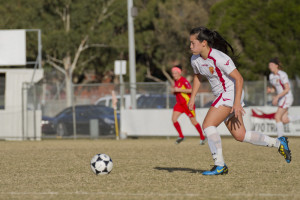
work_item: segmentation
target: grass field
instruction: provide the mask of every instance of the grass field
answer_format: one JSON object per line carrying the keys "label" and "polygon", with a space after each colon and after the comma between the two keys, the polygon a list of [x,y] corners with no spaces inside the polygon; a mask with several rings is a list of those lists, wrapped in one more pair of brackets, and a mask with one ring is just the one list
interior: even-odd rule
{"label": "grass field", "polygon": [[[19,142],[5,141],[0,141],[0,199],[116,199],[300,199],[300,137],[289,138],[293,159],[291,163],[287,164],[282,156],[278,153],[276,148],[261,147],[237,142],[231,137],[223,137],[223,150],[226,163],[229,168],[229,174],[221,176],[203,176],[200,172],[210,169],[213,164],[208,145],[202,146],[198,145],[199,140],[195,138],[188,138],[178,146],[174,144],[175,139],[156,138],[122,140],[118,141],[110,139],[98,140],[60,140],[26,141]],[[94,175],[89,167],[90,160],[96,153],[107,153],[112,159],[115,165],[110,175]]]}

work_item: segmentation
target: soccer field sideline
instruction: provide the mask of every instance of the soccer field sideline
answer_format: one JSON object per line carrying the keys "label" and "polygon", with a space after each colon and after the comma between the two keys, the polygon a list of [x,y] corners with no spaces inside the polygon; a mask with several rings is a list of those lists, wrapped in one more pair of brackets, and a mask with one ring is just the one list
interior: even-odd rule
{"label": "soccer field sideline", "polygon": [[198,193],[145,193],[120,193],[98,192],[89,192],[78,191],[74,192],[67,192],[63,193],[57,192],[38,192],[30,193],[26,192],[20,193],[22,192],[16,192],[0,193],[2,195],[9,195],[13,197],[19,196],[30,195],[38,196],[43,197],[43,198],[48,196],[49,195],[54,196],[63,195],[80,196],[84,197],[86,195],[91,195],[99,197],[103,196],[110,197],[108,196],[115,197],[153,197],[157,198],[160,197],[183,197],[187,198],[191,197],[204,198],[214,198],[216,199],[221,197],[223,198],[238,197],[236,198],[257,197],[265,197],[272,198],[276,197],[285,198],[291,198],[296,197],[298,198],[300,194],[297,195],[293,194],[265,193],[234,193],[227,195],[217,195],[214,197],[204,195],[206,194]]}
{"label": "soccer field sideline", "polygon": [[[101,140],[54,140],[14,142],[10,141],[0,141],[1,148],[0,153],[2,160],[0,165],[2,173],[0,175],[0,199],[125,199],[254,199],[300,199],[299,184],[299,167],[300,138],[296,137],[289,138],[293,157],[292,163],[287,164],[275,148],[258,147],[248,144],[237,143],[232,137],[222,137],[225,160],[229,168],[229,175],[210,177],[201,175],[201,171],[210,169],[213,162],[207,145],[200,146],[198,138],[187,137],[185,141],[179,145],[174,145],[174,139],[152,138],[127,139],[118,141],[109,139]],[[113,171],[108,175],[94,175],[90,168],[89,163],[93,155],[98,153],[105,153],[111,156],[114,163]],[[214,188],[219,184],[218,191]]]}

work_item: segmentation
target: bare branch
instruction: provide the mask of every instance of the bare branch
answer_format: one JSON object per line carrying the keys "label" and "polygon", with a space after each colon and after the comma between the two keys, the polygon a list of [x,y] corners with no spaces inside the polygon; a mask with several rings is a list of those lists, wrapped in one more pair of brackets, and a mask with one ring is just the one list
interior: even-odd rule
{"label": "bare branch", "polygon": [[148,66],[147,71],[146,77],[157,82],[164,82],[162,80],[156,77],[152,76],[151,72],[150,71],[149,67]]}
{"label": "bare branch", "polygon": [[80,65],[83,66],[90,62],[98,57],[99,56],[95,55],[93,56],[92,56],[88,59],[82,62]]}
{"label": "bare branch", "polygon": [[96,23],[91,26],[90,29],[90,30],[94,30],[96,25],[100,24],[101,23],[107,18],[113,14],[114,12],[107,13],[108,9],[113,3],[116,0],[112,0],[108,2],[107,3],[107,4],[102,7],[102,11],[98,17],[97,18]]}
{"label": "bare branch", "polygon": [[51,60],[57,63],[63,64],[63,61],[53,57],[49,55],[47,55],[47,59]]}
{"label": "bare branch", "polygon": [[48,55],[47,58],[46,62],[48,63],[56,69],[61,72],[66,76],[67,76],[67,74],[65,70],[61,67],[49,59]]}
{"label": "bare branch", "polygon": [[171,76],[167,73],[165,66],[162,66],[162,72],[164,75],[168,80],[171,84],[173,87],[174,85],[174,81]]}
{"label": "bare branch", "polygon": [[64,23],[65,20],[64,15],[58,8],[57,6],[55,10],[55,11],[61,18]]}
{"label": "bare branch", "polygon": [[85,46],[86,43],[89,37],[87,34],[81,42],[78,48],[73,61],[71,67],[71,74],[72,74],[75,68],[80,55],[83,50],[87,49]]}

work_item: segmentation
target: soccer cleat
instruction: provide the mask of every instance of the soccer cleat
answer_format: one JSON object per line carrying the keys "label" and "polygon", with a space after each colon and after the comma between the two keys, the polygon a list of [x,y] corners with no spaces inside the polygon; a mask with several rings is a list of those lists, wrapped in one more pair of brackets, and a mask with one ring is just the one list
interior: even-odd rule
{"label": "soccer cleat", "polygon": [[280,142],[279,149],[278,147],[278,152],[283,156],[284,156],[285,159],[287,163],[290,163],[292,159],[291,154],[291,152],[288,146],[288,140],[287,140],[288,138],[283,136],[281,137],[278,138],[278,139]]}
{"label": "soccer cleat", "polygon": [[201,174],[204,175],[219,175],[228,174],[228,167],[226,165],[222,166],[213,165],[215,166],[209,171],[205,171]]}
{"label": "soccer cleat", "polygon": [[203,145],[207,142],[207,138],[203,139],[205,140],[200,140],[200,145]]}
{"label": "soccer cleat", "polygon": [[183,138],[179,137],[178,137],[175,142],[175,144],[177,144],[181,143],[184,139],[184,136]]}

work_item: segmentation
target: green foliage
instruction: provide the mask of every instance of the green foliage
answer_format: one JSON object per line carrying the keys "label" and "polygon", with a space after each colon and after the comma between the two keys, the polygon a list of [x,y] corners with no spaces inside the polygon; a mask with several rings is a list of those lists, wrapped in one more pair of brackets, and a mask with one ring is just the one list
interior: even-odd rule
{"label": "green foliage", "polygon": [[[291,78],[296,74],[300,75],[300,68],[296,66],[300,61],[300,26],[299,22],[300,16],[300,4],[295,0],[284,1],[280,0],[270,0],[266,1],[256,0],[188,0],[134,0],[134,5],[138,10],[138,15],[134,21],[135,33],[137,81],[146,81],[145,76],[150,74],[162,80],[167,80],[162,71],[167,71],[175,64],[181,63],[188,73],[192,74],[190,64],[189,39],[189,31],[195,26],[205,26],[218,31],[233,45],[240,57],[237,65],[246,80],[256,80],[269,73],[267,66],[269,58],[276,56],[280,58]],[[87,35],[86,50],[81,52],[74,72],[76,77],[88,69],[94,69],[99,76],[109,70],[113,70],[114,60],[121,59],[128,60],[127,0],[89,0],[85,1],[75,0],[0,0],[0,10],[2,14],[0,25],[6,29],[42,29],[43,55],[44,62],[49,56],[61,61],[60,66],[64,68],[63,61],[69,57],[73,61],[79,46]],[[28,60],[35,60],[37,54],[36,35],[31,33],[27,37],[28,46],[27,53]],[[128,73],[124,78],[129,81]],[[69,15],[69,24],[66,17]],[[51,66],[46,63],[44,67]]]}
{"label": "green foliage", "polygon": [[286,68],[283,69],[289,74],[291,79],[296,74],[300,75],[300,70],[298,66],[299,61],[300,31],[300,26],[299,22],[300,16],[300,6],[299,1],[295,0],[286,1],[276,0],[263,1],[259,0],[237,0],[233,1],[229,0],[225,0],[214,5],[211,10],[210,20],[208,26],[213,29],[217,30],[237,49],[240,56],[238,66],[245,79],[252,80],[260,79],[264,75],[268,74],[268,62],[270,58],[278,56]]}
{"label": "green foliage", "polygon": [[[63,61],[69,56],[72,63],[79,48],[79,45],[87,35],[86,50],[82,51],[76,66],[74,73],[80,75],[85,70],[90,68],[94,69],[101,74],[108,70],[113,70],[113,60],[126,58],[127,52],[127,18],[123,17],[127,15],[127,3],[123,0],[91,0],[87,1],[73,0],[46,0],[42,1],[38,0],[20,0],[10,1],[0,0],[0,10],[3,15],[0,26],[9,29],[42,29],[43,60],[46,60],[46,55],[61,61],[56,63],[63,68]],[[27,56],[32,60],[37,54],[36,41],[32,35],[27,41],[29,48]]]}
{"label": "green foliage", "polygon": [[[189,31],[196,26],[205,25],[208,20],[208,11],[204,8],[210,6],[209,2],[215,2],[211,1],[192,0],[188,1],[182,0],[176,0],[170,1],[156,0],[148,1],[136,0],[135,5],[138,9],[139,13],[135,20],[135,32],[137,56],[137,62],[139,67],[138,71],[144,74],[147,68],[151,73],[153,75],[163,80],[167,79],[162,75],[161,70],[168,70],[175,64],[181,63],[185,69],[190,69],[190,58],[191,54],[189,52]],[[141,73],[138,77],[142,77]]]}

